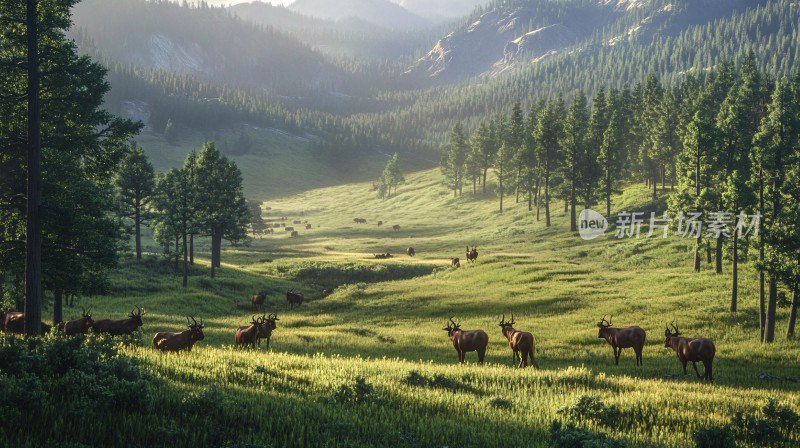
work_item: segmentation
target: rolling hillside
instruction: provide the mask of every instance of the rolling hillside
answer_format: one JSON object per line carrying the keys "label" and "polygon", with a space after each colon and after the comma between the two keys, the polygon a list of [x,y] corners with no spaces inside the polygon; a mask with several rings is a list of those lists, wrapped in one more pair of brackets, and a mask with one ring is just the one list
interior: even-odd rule
{"label": "rolling hillside", "polygon": [[[136,303],[146,307],[145,338],[156,331],[180,330],[187,314],[204,317],[206,338],[191,353],[172,357],[155,354],[147,348],[128,349],[152,375],[167,379],[177,389],[165,396],[180,400],[180,390],[207,383],[200,395],[225,397],[223,407],[248,401],[243,391],[268,405],[270,418],[255,409],[253,417],[273,422],[266,427],[239,428],[234,438],[240,443],[317,444],[405,446],[408,439],[421,446],[548,446],[550,422],[567,418],[562,410],[584,397],[594,397],[621,412],[613,431],[589,420],[581,424],[631,446],[690,446],[694,430],[729,424],[737,411],[754,412],[772,397],[798,411],[798,342],[782,340],[764,347],[758,341],[756,272],[747,264],[741,273],[741,310],[734,315],[727,312],[729,273],[717,276],[709,266],[698,274],[691,272],[692,243],[678,238],[614,239],[613,234],[586,242],[569,232],[567,217],[556,214],[553,227],[546,230],[522,204],[513,205],[500,216],[494,195],[454,198],[441,186],[439,173],[428,171],[410,175],[396,197],[381,202],[365,183],[326,188],[265,202],[265,219],[276,224],[280,216],[313,224],[296,239],[281,231],[243,247],[226,249],[218,279],[208,279],[206,260],[200,259],[185,291],[170,273],[169,263],[152,256],[143,262],[126,261],[114,280],[114,295],[80,301],[80,306],[93,306],[97,315],[114,315]],[[675,320],[686,335],[710,337],[717,345],[713,385],[702,385],[692,374],[684,377],[673,352],[663,347],[663,325]],[[233,328],[251,318],[249,295],[261,289],[268,295],[265,311],[277,312],[280,320],[268,351],[232,351]],[[617,367],[608,345],[597,337],[597,321],[606,314],[618,326],[637,324],[648,331],[643,366],[635,366],[631,350],[625,350]],[[534,332],[539,371],[510,368],[510,351],[496,324],[501,313],[513,314],[520,328]],[[466,366],[456,366],[456,355],[442,328],[451,315],[469,329],[482,328],[490,335],[486,366],[475,365],[475,353],[468,354]],[[664,197],[651,204],[647,188],[633,184],[614,199],[615,211],[660,208]],[[289,311],[282,294],[291,287],[304,292],[309,302]],[[477,245],[480,256],[474,265],[463,261],[464,245]],[[335,390],[362,390],[349,401]],[[449,257],[462,257],[461,269],[449,268]],[[395,253],[391,260],[374,260],[374,253]],[[208,430],[200,430],[191,437],[207,441]],[[414,259],[402,254],[409,245],[417,250]],[[330,297],[322,298],[321,289],[336,289]],[[367,218],[368,224],[354,224],[353,217]],[[456,408],[469,410],[455,415],[447,410]],[[780,310],[780,322],[786,321],[786,310]]]}

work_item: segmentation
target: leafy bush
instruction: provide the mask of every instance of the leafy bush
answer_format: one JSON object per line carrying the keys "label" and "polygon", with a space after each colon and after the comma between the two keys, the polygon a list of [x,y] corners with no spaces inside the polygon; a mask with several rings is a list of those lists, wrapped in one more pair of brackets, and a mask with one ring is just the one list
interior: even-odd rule
{"label": "leafy bush", "polygon": [[771,397],[762,409],[762,415],[745,414],[741,412],[737,412],[731,423],[736,439],[749,445],[778,446],[786,440],[791,438],[796,429],[800,416],[788,407],[781,405]]}
{"label": "leafy bush", "polygon": [[693,438],[696,448],[736,448],[735,440],[732,432],[730,426],[724,426],[722,427],[716,427],[701,429],[697,431],[693,434]]}
{"label": "leafy bush", "polygon": [[355,385],[351,386],[346,384],[341,385],[335,392],[333,398],[336,403],[348,403],[359,404],[370,403],[378,401],[378,397],[374,390],[374,387],[362,377],[358,376],[355,381]]}
{"label": "leafy bush", "polygon": [[614,426],[620,416],[620,411],[615,405],[607,406],[595,396],[583,395],[575,404],[561,406],[557,412],[558,414],[563,416],[578,423],[583,423],[590,422],[608,427]]}
{"label": "leafy bush", "polygon": [[553,421],[550,428],[550,448],[623,448],[627,446],[623,443],[610,438],[603,434],[586,429],[577,427],[574,423],[568,423],[565,427],[561,421]]}
{"label": "leafy bush", "polygon": [[[41,419],[57,414],[68,416],[78,422],[104,421],[111,415],[126,412],[147,413],[152,407],[153,401],[146,377],[129,358],[119,355],[114,341],[109,338],[78,337],[66,338],[55,336],[26,339],[10,336],[0,336],[0,394],[5,398],[0,404],[0,420],[14,424],[0,427],[0,445],[18,435],[21,428],[39,435],[40,441],[44,442],[55,435],[40,429]],[[77,423],[61,429],[72,432],[57,436],[75,440],[76,444],[81,440]]]}

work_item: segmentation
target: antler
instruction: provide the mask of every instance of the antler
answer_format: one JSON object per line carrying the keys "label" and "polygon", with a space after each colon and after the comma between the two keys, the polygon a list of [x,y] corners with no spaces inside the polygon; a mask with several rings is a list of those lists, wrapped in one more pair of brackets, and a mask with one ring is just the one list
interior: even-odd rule
{"label": "antler", "polygon": [[512,312],[511,318],[511,322],[509,324],[513,326],[514,322],[515,323],[513,314]]}
{"label": "antler", "polygon": [[187,326],[190,328],[192,328],[192,326],[190,322],[189,323],[189,318],[187,315]]}
{"label": "antler", "polygon": [[605,314],[598,323],[598,327],[609,327],[612,325],[610,319],[608,320],[605,319],[605,315],[606,316]]}
{"label": "antler", "polygon": [[500,324],[501,325],[505,324],[505,322],[504,313],[503,313]]}

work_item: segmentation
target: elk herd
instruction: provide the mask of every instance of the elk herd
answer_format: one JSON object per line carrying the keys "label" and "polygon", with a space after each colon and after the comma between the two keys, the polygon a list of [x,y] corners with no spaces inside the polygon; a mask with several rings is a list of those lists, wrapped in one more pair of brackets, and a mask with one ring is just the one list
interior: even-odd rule
{"label": "elk herd", "polygon": [[[713,369],[712,365],[716,349],[712,340],[705,338],[683,338],[675,321],[665,327],[665,348],[671,348],[676,354],[683,367],[683,373],[687,375],[687,363],[691,362],[697,377],[713,383]],[[145,310],[137,306],[131,310],[126,319],[114,320],[106,319],[94,321],[91,312],[83,310],[81,318],[56,324],[57,331],[67,336],[86,334],[91,330],[96,334],[108,334],[114,336],[131,335],[141,329]],[[635,354],[636,366],[642,365],[642,353],[646,338],[646,331],[638,326],[619,328],[613,327],[611,320],[603,316],[597,324],[599,339],[605,339],[612,348],[616,366],[623,349],[632,348]],[[506,321],[503,313],[498,325],[512,352],[512,365],[522,368],[532,365],[536,369],[540,368],[535,358],[535,340],[532,333],[514,328],[516,322],[512,313],[510,321]],[[451,317],[444,328],[458,356],[459,363],[464,363],[468,352],[477,352],[478,362],[483,364],[490,336],[481,329],[465,330]],[[190,351],[195,343],[204,339],[203,329],[206,325],[203,319],[198,323],[194,316],[187,316],[186,321],[187,329],[180,332],[158,332],[153,337],[152,348],[165,352]],[[267,350],[278,319],[276,312],[258,317],[253,315],[249,325],[237,326],[234,336],[235,347],[255,347],[265,340]],[[0,310],[0,330],[9,333],[24,333],[24,312]],[[305,298],[302,293],[289,290],[286,294],[287,305],[293,308],[302,304]],[[266,296],[263,292],[250,297],[253,308],[263,306]],[[697,366],[698,361],[704,365],[704,371],[701,376]],[[49,332],[51,328],[42,322],[43,334]]]}

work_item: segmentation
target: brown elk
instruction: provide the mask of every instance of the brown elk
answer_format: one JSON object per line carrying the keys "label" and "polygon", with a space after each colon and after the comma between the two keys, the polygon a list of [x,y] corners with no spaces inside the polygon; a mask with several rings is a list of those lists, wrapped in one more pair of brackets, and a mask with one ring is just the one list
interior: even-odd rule
{"label": "brown elk", "polygon": [[290,226],[286,226],[284,229],[285,231],[290,232],[295,230],[294,227]]}
{"label": "brown elk", "polygon": [[293,224],[297,225],[303,223],[299,220],[295,220],[294,219]]}
{"label": "brown elk", "polygon": [[258,336],[257,342],[260,346],[260,342],[261,338],[266,339],[266,349],[269,349],[269,345],[271,337],[272,332],[276,329],[276,321],[280,319],[277,318],[277,314],[270,314],[264,321],[262,325],[263,328],[262,333],[258,333],[261,335],[262,334],[265,336]]}
{"label": "brown elk", "polygon": [[128,319],[116,320],[112,320],[106,319],[95,321],[92,329],[95,334],[107,333],[113,336],[124,335],[130,335],[137,331],[143,324],[142,317],[147,311],[137,306],[129,312]]}
{"label": "brown elk", "polygon": [[406,251],[408,256],[415,256],[415,249],[412,247],[408,247]]}
{"label": "brown elk", "polygon": [[[672,348],[681,362],[683,367],[684,374],[687,375],[687,362],[691,362],[698,377],[713,383],[713,375],[712,364],[715,353],[715,345],[710,339],[704,338],[691,338],[681,337],[677,325],[673,322],[665,330],[665,347]],[[704,375],[700,375],[695,362],[702,362],[704,366]]]}
{"label": "brown elk", "polygon": [[517,330],[513,328],[515,321],[512,313],[511,322],[506,322],[503,315],[499,324],[503,335],[507,339],[512,350],[512,364],[516,364],[519,359],[519,367],[527,367],[528,363],[527,360],[529,354],[531,362],[535,369],[539,368],[534,356],[534,352],[535,344],[533,334]]}
{"label": "brown elk", "polygon": [[462,330],[459,323],[454,322],[451,316],[447,327],[443,328],[444,331],[448,331],[448,335],[458,354],[460,364],[465,361],[465,353],[473,351],[477,351],[479,363],[483,363],[488,342],[488,335],[482,330]]}
{"label": "brown elk", "polygon": [[394,225],[393,224],[392,229],[395,231],[399,231],[400,229],[400,225],[396,225],[398,224]]}
{"label": "brown elk", "polygon": [[236,331],[235,336],[235,341],[236,345],[248,346],[249,345],[254,348],[257,340],[262,337],[267,337],[265,322],[267,317],[263,315],[257,319],[254,315],[250,326],[239,326]]}
{"label": "brown elk", "polygon": [[[16,312],[8,312],[4,323],[3,330],[8,333],[21,334],[25,334],[25,322],[24,313],[14,311]],[[40,335],[44,335],[50,332],[53,327],[41,321],[40,326]]]}
{"label": "brown elk", "polygon": [[299,306],[301,305],[305,299],[303,294],[299,292],[294,292],[293,290],[289,290],[286,294],[287,301],[292,309],[295,305]]}
{"label": "brown elk", "polygon": [[311,230],[313,226],[311,225],[313,224],[306,224],[305,227],[306,230]]}
{"label": "brown elk", "polygon": [[389,253],[388,252],[384,254],[374,254],[374,258],[377,259],[386,259],[394,257]]}
{"label": "brown elk", "polygon": [[265,303],[266,295],[262,292],[261,292],[251,296],[251,308],[254,312],[257,307],[263,307],[264,301]]}
{"label": "brown elk", "polygon": [[475,246],[474,245],[470,251],[470,249],[468,245],[466,248],[466,257],[469,263],[470,262],[475,262],[477,259],[478,255],[478,251],[477,251]]}
{"label": "brown elk", "polygon": [[454,267],[460,267],[460,259],[458,258],[451,258],[451,266]]}
{"label": "brown elk", "polygon": [[291,238],[298,238],[299,236],[299,232],[297,231],[292,231],[290,235]]}
{"label": "brown elk", "polygon": [[205,325],[203,318],[199,324],[194,317],[190,316],[194,323],[189,323],[189,317],[187,317],[187,323],[188,329],[181,332],[174,333],[168,332],[162,332],[156,333],[153,339],[153,348],[163,351],[178,351],[185,350],[190,351],[196,342],[204,339],[203,329]]}
{"label": "brown elk", "polygon": [[4,331],[8,331],[7,329],[10,323],[15,320],[22,318],[24,318],[24,313],[17,311],[9,311],[3,310],[1,315],[2,319],[0,321],[0,328]]}
{"label": "brown elk", "polygon": [[383,222],[384,221],[379,221],[381,220],[377,221],[377,226],[382,226]]}
{"label": "brown elk", "polygon": [[633,326],[624,328],[611,328],[612,323],[603,316],[602,320],[596,325],[599,327],[598,338],[604,339],[611,345],[614,352],[616,366],[618,365],[621,352],[623,348],[633,348],[636,356],[636,365],[642,365],[642,352],[646,337],[646,331],[637,326]]}
{"label": "brown elk", "polygon": [[93,326],[94,322],[91,316],[91,311],[88,312],[84,309],[82,313],[82,317],[78,319],[67,321],[63,323],[63,331],[66,336],[71,336],[79,334],[84,334],[88,333],[89,329]]}

